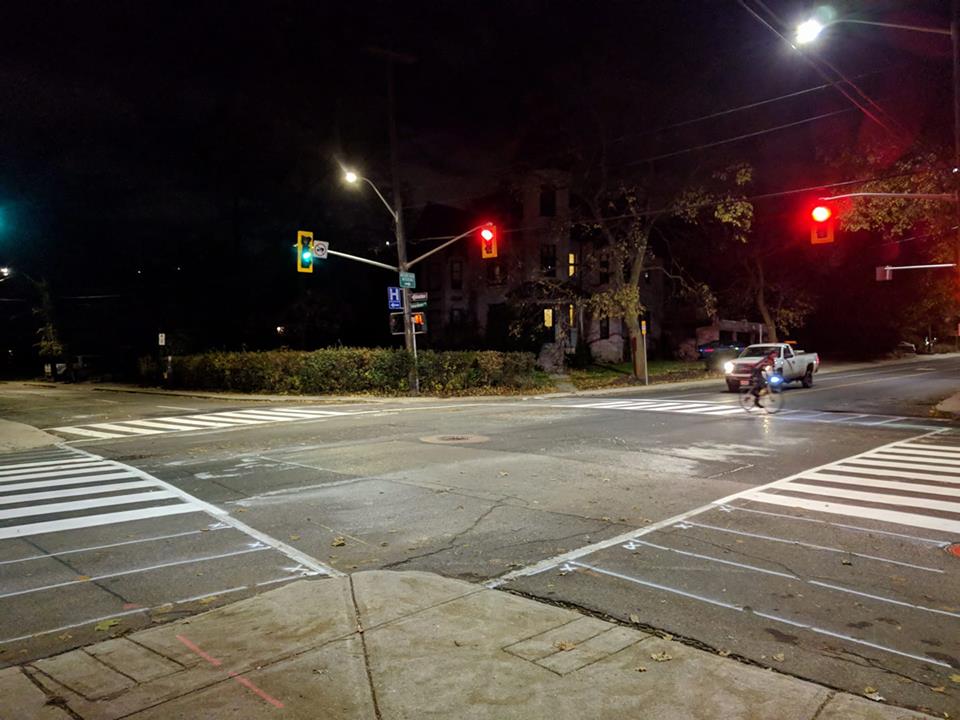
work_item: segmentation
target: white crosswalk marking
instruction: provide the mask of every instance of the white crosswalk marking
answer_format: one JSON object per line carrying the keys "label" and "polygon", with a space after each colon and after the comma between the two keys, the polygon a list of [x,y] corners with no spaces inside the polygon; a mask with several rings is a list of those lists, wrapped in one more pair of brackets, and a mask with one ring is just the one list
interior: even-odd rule
{"label": "white crosswalk marking", "polygon": [[960,445],[950,445],[942,441],[932,440],[928,442],[904,442],[890,445],[805,472],[742,495],[743,499],[768,504],[876,520],[960,534]]}
{"label": "white crosswalk marking", "polygon": [[575,408],[662,412],[703,415],[709,416],[746,415],[741,409],[726,403],[719,403],[699,401],[649,400],[619,400],[589,403],[567,404],[562,406]]}
{"label": "white crosswalk marking", "polygon": [[306,421],[353,414],[357,412],[327,410],[312,408],[255,408],[244,410],[152,418],[73,426],[61,426],[46,429],[65,436],[83,439],[107,439],[153,435],[194,430],[218,429],[268,423]]}
{"label": "white crosswalk marking", "polygon": [[169,515],[204,511],[204,506],[170,486],[118,463],[70,450],[61,450],[53,459],[36,462],[17,462],[18,455],[8,458],[6,464],[0,464],[0,539],[20,538],[41,533],[71,530]]}

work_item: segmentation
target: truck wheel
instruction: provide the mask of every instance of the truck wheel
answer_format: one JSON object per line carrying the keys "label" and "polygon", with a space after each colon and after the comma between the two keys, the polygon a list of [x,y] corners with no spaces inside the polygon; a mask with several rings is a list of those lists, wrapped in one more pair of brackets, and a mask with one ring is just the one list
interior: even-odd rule
{"label": "truck wheel", "polygon": [[808,366],[806,372],[801,380],[802,386],[805,388],[809,388],[813,386],[813,368]]}
{"label": "truck wheel", "polygon": [[738,393],[739,391],[739,382],[734,380],[726,380],[727,387],[729,392]]}

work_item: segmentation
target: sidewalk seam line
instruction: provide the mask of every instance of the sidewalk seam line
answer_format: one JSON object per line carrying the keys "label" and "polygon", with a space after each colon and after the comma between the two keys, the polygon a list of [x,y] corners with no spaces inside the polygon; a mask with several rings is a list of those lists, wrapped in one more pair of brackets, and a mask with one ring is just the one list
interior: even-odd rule
{"label": "sidewalk seam line", "polygon": [[356,597],[354,584],[352,576],[348,576],[348,580],[356,625],[356,632],[360,638],[364,661],[364,665],[372,704],[374,711],[374,715],[377,720],[382,720],[382,714],[379,705],[376,689],[373,678],[366,641],[364,629],[361,622],[360,612]]}
{"label": "sidewalk seam line", "polygon": [[[32,672],[28,672],[25,668],[29,667],[33,672],[40,673],[43,672],[32,665],[20,667],[21,672],[47,699],[47,704],[61,709],[70,716],[73,720],[83,720],[83,718],[69,706],[67,699],[62,696],[49,692],[42,683],[35,679]],[[50,702],[56,699],[62,700],[56,703]],[[72,693],[73,691],[65,686],[61,685]],[[77,693],[78,697],[84,697]],[[49,678],[55,682],[53,678]]]}
{"label": "sidewalk seam line", "polygon": [[826,707],[837,695],[837,691],[833,690],[828,690],[827,696],[824,700],[819,706],[814,713],[810,720],[817,720],[822,714]]}

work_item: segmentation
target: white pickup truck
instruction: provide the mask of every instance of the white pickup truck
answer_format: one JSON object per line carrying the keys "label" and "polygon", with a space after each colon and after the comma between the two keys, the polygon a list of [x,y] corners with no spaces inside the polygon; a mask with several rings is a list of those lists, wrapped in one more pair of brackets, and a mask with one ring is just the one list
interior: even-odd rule
{"label": "white pickup truck", "polygon": [[786,343],[773,343],[771,344],[757,344],[746,347],[737,358],[724,363],[724,370],[728,389],[732,392],[738,392],[741,386],[747,385],[750,381],[752,371],[756,364],[772,351],[776,351],[775,369],[785,382],[800,381],[805,388],[812,387],[814,374],[818,370],[820,363],[817,353],[810,353],[802,351],[795,351],[791,345]]}

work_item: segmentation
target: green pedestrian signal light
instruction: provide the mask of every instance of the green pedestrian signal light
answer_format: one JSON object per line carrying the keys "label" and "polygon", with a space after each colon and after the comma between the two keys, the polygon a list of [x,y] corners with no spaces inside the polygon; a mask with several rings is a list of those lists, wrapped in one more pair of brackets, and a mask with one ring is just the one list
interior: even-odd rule
{"label": "green pedestrian signal light", "polygon": [[297,271],[303,273],[313,273],[313,233],[309,231],[298,231],[297,236]]}

